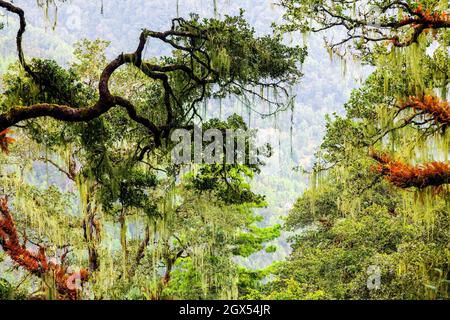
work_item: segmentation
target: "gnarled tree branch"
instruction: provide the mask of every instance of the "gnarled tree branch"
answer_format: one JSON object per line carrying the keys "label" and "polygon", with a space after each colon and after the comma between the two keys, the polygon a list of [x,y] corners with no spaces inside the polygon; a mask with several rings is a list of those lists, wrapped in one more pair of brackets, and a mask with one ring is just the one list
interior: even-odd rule
{"label": "gnarled tree branch", "polygon": [[[235,74],[240,72],[237,68],[228,74],[221,73],[220,68],[213,63],[207,42],[213,41],[210,35],[218,32],[216,27],[203,27],[197,23],[177,18],[172,20],[172,26],[170,30],[162,32],[158,32],[145,29],[141,32],[138,45],[135,51],[131,53],[121,54],[109,63],[103,71],[99,80],[98,91],[99,99],[91,106],[75,107],[66,102],[60,103],[38,103],[30,106],[14,107],[0,115],[0,131],[17,124],[21,121],[43,117],[50,117],[60,121],[75,122],[87,122],[99,117],[115,107],[121,107],[125,109],[132,120],[146,127],[158,146],[162,136],[166,137],[170,130],[176,126],[185,126],[192,120],[187,114],[197,115],[196,104],[207,97],[213,95],[212,85],[217,84],[221,90],[217,93],[221,95],[227,92],[235,92],[238,87],[243,88],[246,84],[254,85],[257,79],[241,74],[241,79]],[[129,99],[111,93],[109,87],[109,80],[117,69],[126,64],[133,65],[149,78],[161,83],[162,94],[162,103],[165,108],[166,120],[158,125],[148,118],[138,114],[137,109]],[[0,7],[18,15],[20,20],[20,29],[17,35],[17,46],[20,64],[36,83],[44,85],[64,97],[64,92],[48,83],[45,78],[26,63],[22,48],[22,36],[25,31],[25,16],[23,10],[8,2],[0,0]],[[280,52],[274,50],[275,59],[286,59],[289,63],[283,66],[284,71],[274,72],[274,80],[279,80],[272,83],[259,83],[258,86],[282,89],[283,94],[287,94],[280,82],[288,83],[301,74],[291,64],[301,60],[301,54],[293,48],[284,47]],[[180,59],[176,58],[171,62],[163,61],[160,65],[143,61],[143,52],[148,39],[156,39],[183,53]],[[259,41],[264,46],[266,42],[264,38],[257,38],[251,50],[257,61],[259,57]],[[272,76],[265,65],[260,78],[271,79]],[[173,84],[181,77],[186,83],[184,87],[179,88]],[[231,19],[227,22],[233,27],[236,22]],[[255,91],[246,90],[246,92],[255,95]]]}

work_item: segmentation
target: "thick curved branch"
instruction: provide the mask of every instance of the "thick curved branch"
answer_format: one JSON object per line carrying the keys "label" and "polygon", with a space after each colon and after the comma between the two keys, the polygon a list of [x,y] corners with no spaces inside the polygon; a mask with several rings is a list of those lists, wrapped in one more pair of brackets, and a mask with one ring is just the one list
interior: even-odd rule
{"label": "thick curved branch", "polygon": [[[117,105],[125,108],[131,119],[145,126],[155,136],[155,140],[158,141],[160,134],[160,129],[148,119],[138,115],[136,109],[131,102],[124,98],[112,95],[108,87],[109,80],[113,73],[121,66],[128,63],[132,63],[151,78],[161,80],[165,91],[165,96],[164,100],[168,117],[166,125],[170,125],[173,117],[170,97],[173,93],[168,80],[168,76],[164,73],[181,70],[187,74],[194,80],[201,84],[203,80],[197,78],[189,67],[182,65],[159,66],[146,63],[142,63],[142,54],[148,37],[152,37],[165,40],[170,36],[187,37],[201,36],[201,33],[195,33],[175,30],[171,30],[164,32],[156,32],[145,30],[141,34],[139,44],[135,52],[130,54],[122,54],[108,64],[101,74],[99,82],[99,99],[93,107],[76,108],[69,106],[43,103],[25,107],[14,107],[7,112],[0,115],[0,132],[24,120],[33,119],[43,117],[51,117],[57,120],[69,122],[87,122],[99,117]],[[0,6],[13,13],[18,14],[20,21],[20,28],[17,35],[17,47],[20,63],[29,74],[34,78],[36,78],[30,67],[26,64],[22,48],[22,38],[26,25],[24,11],[10,3],[0,0]]]}
{"label": "thick curved branch", "polygon": [[[70,106],[53,104],[42,103],[25,107],[15,107],[0,115],[0,132],[22,121],[32,119],[43,117],[51,117],[57,120],[69,122],[87,122],[99,117],[116,105],[120,106],[125,108],[132,119],[148,128],[155,136],[159,136],[159,130],[151,121],[137,115],[136,109],[130,102],[123,98],[111,95],[109,88],[109,80],[114,72],[121,66],[129,62],[130,57],[140,57],[145,41],[141,41],[137,50],[135,53],[127,55],[122,54],[108,64],[101,74],[99,82],[99,100],[91,107],[75,108]],[[25,28],[18,34],[18,42],[19,59],[24,67],[26,66],[21,47],[21,36]],[[21,22],[24,15],[21,9],[16,8],[16,12],[20,12]],[[0,7],[5,2],[0,1]],[[8,8],[13,6],[6,3]]]}
{"label": "thick curved branch", "polygon": [[30,67],[26,63],[23,51],[22,44],[23,34],[25,33],[26,27],[25,13],[22,9],[6,1],[0,0],[0,6],[10,12],[15,14],[19,16],[19,22],[20,26],[16,38],[16,44],[18,53],[19,61],[20,63],[27,73],[31,74],[32,72]]}
{"label": "thick curved branch", "polygon": [[[212,84],[217,84],[224,93],[239,82],[233,81],[235,74],[223,75],[215,68],[207,49],[207,42],[210,38],[210,32],[216,32],[213,25],[210,29],[202,28],[196,24],[178,18],[172,20],[172,26],[170,30],[163,32],[157,32],[145,29],[141,33],[136,51],[120,55],[109,63],[100,76],[98,88],[99,99],[92,106],[76,107],[70,105],[70,98],[59,104],[39,103],[31,106],[15,107],[0,115],[0,132],[23,121],[43,117],[50,117],[60,121],[73,122],[87,122],[101,116],[116,106],[124,108],[132,120],[146,127],[153,137],[156,145],[160,145],[162,137],[166,137],[172,127],[183,125],[184,119],[187,114],[185,108],[195,116],[199,116],[195,108],[196,103],[211,94]],[[143,115],[139,115],[137,109],[132,102],[124,97],[113,95],[109,89],[109,81],[114,72],[125,64],[133,65],[143,72],[146,76],[161,83],[162,92],[161,102],[165,108],[166,118],[165,123],[157,125]],[[184,53],[177,63],[162,62],[158,65],[143,61],[143,51],[149,38],[159,40]],[[19,59],[27,72],[36,83],[45,85],[48,90],[52,90],[60,96],[66,94],[58,88],[47,83],[45,76],[34,72],[26,65],[21,45],[23,34],[25,30],[25,20],[23,11],[7,2],[0,0],[0,6],[19,15],[21,24],[17,39]],[[181,89],[174,85],[173,81],[178,79],[181,74],[186,85]],[[245,91],[261,98],[255,91]],[[253,79],[246,79],[242,81],[252,84]],[[280,87],[276,83],[264,85]],[[172,73],[176,73],[175,77],[171,77]],[[286,80],[279,78],[281,82]],[[186,100],[189,105],[185,106]]]}
{"label": "thick curved branch", "polygon": [[[135,108],[130,102],[123,98],[114,96],[110,93],[109,86],[109,80],[112,75],[118,68],[126,63],[132,62],[140,67],[142,54],[147,37],[146,32],[142,32],[138,48],[134,53],[126,55],[122,54],[108,64],[101,74],[99,82],[99,99],[95,105],[91,107],[77,108],[65,105],[50,104],[44,103],[34,105],[26,107],[16,107],[11,109],[7,112],[0,115],[0,132],[24,120],[33,119],[43,117],[51,117],[57,120],[69,122],[87,122],[97,118],[108,111],[116,105],[124,107],[127,111],[130,117],[137,122],[142,124],[148,128],[153,134],[159,135],[159,131],[157,127],[147,119],[138,116]],[[17,49],[20,63],[28,73],[32,76],[34,75],[30,67],[26,64],[22,48],[22,38],[26,25],[24,11],[10,3],[0,0],[0,6],[13,13],[18,14],[20,21],[20,27],[17,36]],[[164,36],[164,32],[162,34],[158,36]],[[174,33],[182,35],[182,33]]]}
{"label": "thick curved branch", "polygon": [[89,121],[98,117],[109,110],[113,105],[110,103],[99,101],[93,107],[79,108],[74,108],[69,106],[43,103],[25,107],[16,107],[12,108],[7,112],[0,115],[0,130],[3,130],[24,120],[34,119],[47,116],[58,120],[70,122],[76,122]]}

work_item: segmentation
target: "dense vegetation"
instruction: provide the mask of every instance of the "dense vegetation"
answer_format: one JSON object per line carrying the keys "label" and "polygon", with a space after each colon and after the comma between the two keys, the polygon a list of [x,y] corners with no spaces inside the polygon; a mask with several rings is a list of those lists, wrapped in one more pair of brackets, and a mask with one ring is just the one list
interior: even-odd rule
{"label": "dense vegetation", "polygon": [[[376,69],[359,89],[354,90],[349,101],[345,104],[346,116],[328,117],[326,136],[318,152],[313,174],[312,186],[297,201],[286,220],[286,227],[291,230],[304,230],[291,238],[293,252],[288,261],[279,266],[276,279],[266,289],[270,298],[293,299],[326,298],[337,299],[444,299],[449,297],[449,223],[450,199],[448,185],[450,181],[449,144],[449,106],[448,101],[449,69],[448,1],[370,1],[371,6],[351,9],[359,1],[282,1],[287,7],[288,28],[300,28],[314,31],[343,25],[347,34],[343,41],[328,42],[331,51],[340,54],[363,55]],[[379,269],[381,280],[379,288],[370,288],[367,284],[371,270]],[[307,18],[314,19],[317,24],[304,24]],[[372,23],[379,18],[380,24]]]}
{"label": "dense vegetation", "polygon": [[[73,46],[74,61],[65,67],[52,60],[26,57],[23,47],[27,13],[10,1],[0,1],[0,7],[18,20],[15,41],[18,55],[3,78],[0,106],[0,247],[0,299],[8,299],[330,299],[445,299],[449,297],[450,247],[450,184],[449,141],[450,108],[448,98],[450,69],[448,0],[405,1],[381,0],[281,0],[285,18],[272,34],[260,36],[245,20],[244,15],[203,18],[192,13],[189,18],[174,18],[167,30],[142,30],[135,47],[109,61],[105,53],[113,44],[103,40],[81,40]],[[330,37],[325,43],[333,59],[358,59],[375,70],[344,104],[345,114],[326,116],[326,133],[316,155],[315,165],[301,169],[310,175],[310,187],[297,200],[283,224],[266,224],[257,211],[280,198],[255,192],[250,181],[259,174],[270,152],[258,154],[258,162],[178,165],[171,162],[171,131],[180,128],[192,130],[195,123],[207,128],[248,130],[252,117],[280,117],[289,110],[291,140],[293,116],[303,110],[293,108],[292,89],[302,77],[301,66],[307,54],[306,48],[286,43],[285,34],[295,37],[332,30],[342,38]],[[240,261],[256,253],[277,251],[273,243],[285,229],[290,235],[291,256],[264,269],[246,269]],[[146,58],[145,49],[156,41],[167,47],[169,53]],[[237,101],[249,112],[248,119],[227,109],[229,101]],[[208,104],[220,109],[226,117],[208,118]],[[60,2],[36,2],[46,12]],[[290,157],[296,160],[295,141],[291,141]],[[379,285],[370,286],[373,273],[379,276]],[[292,175],[287,171],[282,178],[288,182]],[[266,104],[269,111],[253,109]],[[1,24],[4,30],[16,26]]]}

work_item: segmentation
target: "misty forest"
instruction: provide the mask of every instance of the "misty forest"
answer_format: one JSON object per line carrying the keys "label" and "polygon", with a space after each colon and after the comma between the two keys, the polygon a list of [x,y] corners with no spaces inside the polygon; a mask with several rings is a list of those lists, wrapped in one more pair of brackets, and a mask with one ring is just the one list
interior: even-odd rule
{"label": "misty forest", "polygon": [[[448,0],[94,0],[0,0],[0,300],[221,300],[450,299],[450,16]],[[227,162],[224,156],[214,163],[192,160],[187,163],[173,162],[174,130],[183,130],[191,135],[197,126],[224,134],[230,130],[246,131],[244,152],[251,143],[259,145],[254,163],[244,154],[243,161]],[[243,158],[237,149],[230,156]],[[212,140],[199,142],[206,148]]]}

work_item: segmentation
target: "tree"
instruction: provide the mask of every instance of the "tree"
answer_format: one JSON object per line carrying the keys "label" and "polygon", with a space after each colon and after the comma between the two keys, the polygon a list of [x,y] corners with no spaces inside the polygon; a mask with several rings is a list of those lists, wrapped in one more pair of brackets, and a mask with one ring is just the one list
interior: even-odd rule
{"label": "tree", "polygon": [[[63,104],[42,102],[26,107],[15,107],[0,116],[0,128],[3,130],[23,120],[47,116],[63,121],[74,122],[90,121],[104,114],[116,105],[125,109],[132,120],[146,127],[155,139],[155,144],[159,146],[161,135],[177,125],[182,126],[186,120],[184,114],[196,113],[196,103],[209,96],[234,92],[238,93],[253,92],[247,85],[282,88],[278,83],[289,83],[295,80],[299,74],[295,65],[303,58],[303,51],[298,48],[293,49],[280,44],[281,38],[272,39],[268,37],[253,39],[253,31],[246,25],[241,16],[220,21],[213,19],[200,22],[196,16],[190,22],[179,18],[173,20],[171,29],[164,32],[145,30],[141,33],[138,46],[135,52],[128,54],[122,54],[108,64],[101,74],[99,81],[97,102],[91,107],[70,105],[71,100],[63,96],[59,97]],[[149,78],[159,82],[163,93],[161,102],[165,108],[163,115],[166,121],[156,124],[146,118],[139,116],[134,105],[125,98],[112,95],[109,89],[109,79],[117,69],[126,64],[131,64],[138,68]],[[21,23],[17,36],[17,49],[21,65],[33,79],[57,93],[61,93],[46,75],[35,71],[26,63],[21,43],[26,24],[23,11],[8,2],[2,1],[0,6],[18,15]],[[186,56],[180,55],[163,60],[161,64],[145,63],[141,57],[148,39],[157,39],[178,50],[178,54],[186,53]],[[174,88],[171,84],[170,74],[187,82],[186,88]],[[192,100],[190,105],[180,105],[182,98]],[[211,87],[215,84],[219,85],[220,90],[215,93]],[[259,79],[273,79],[278,81],[264,83]],[[178,107],[183,112],[175,112]],[[245,59],[238,59],[238,57],[248,57]]]}
{"label": "tree", "polygon": [[[216,297],[222,294],[220,286],[229,285],[238,276],[235,265],[231,260],[234,255],[246,255],[263,248],[263,243],[277,236],[279,227],[262,229],[255,226],[258,221],[251,208],[265,204],[263,198],[250,191],[247,181],[258,169],[258,165],[245,164],[235,165],[200,165],[198,173],[183,178],[179,166],[174,165],[168,157],[172,144],[169,138],[172,130],[179,128],[192,129],[194,120],[201,120],[198,109],[208,99],[216,99],[231,95],[250,95],[281,108],[289,86],[299,78],[298,63],[303,61],[305,49],[283,46],[281,36],[257,37],[241,16],[202,20],[194,14],[189,20],[174,18],[170,30],[162,32],[143,29],[135,52],[120,55],[108,63],[102,53],[107,44],[101,41],[81,42],[74,51],[79,61],[64,69],[53,61],[37,59],[26,60],[22,47],[22,37],[26,29],[25,12],[10,2],[0,0],[0,7],[19,16],[20,27],[17,36],[18,64],[4,77],[5,89],[1,100],[0,135],[2,150],[18,152],[16,161],[29,169],[29,162],[37,161],[45,163],[68,179],[67,184],[79,192],[80,212],[70,219],[64,214],[56,230],[34,228],[39,217],[29,217],[33,223],[16,221],[15,229],[34,234],[33,240],[27,237],[19,248],[32,259],[47,262],[47,256],[34,254],[32,240],[39,247],[50,239],[46,246],[56,255],[60,251],[50,241],[65,242],[65,260],[83,267],[80,278],[92,289],[80,292],[78,287],[68,293],[61,284],[74,274],[61,264],[34,272],[33,266],[24,265],[8,247],[4,250],[15,263],[44,279],[52,270],[56,270],[56,286],[47,286],[59,298],[99,298],[118,297],[161,298],[175,295],[169,289],[173,271],[183,277],[183,264],[188,263],[189,270],[202,277],[182,280],[189,285],[195,283]],[[22,178],[17,181],[8,177],[8,194],[14,209],[4,206],[6,229],[11,229],[12,219],[11,211],[22,211],[38,201],[40,196],[29,197],[31,186]],[[149,41],[158,41],[174,49],[171,56],[147,59],[142,56]],[[224,129],[245,126],[241,118],[235,117],[226,122],[211,123]],[[207,273],[226,267],[230,268],[221,281],[216,281]],[[260,88],[279,92],[277,101],[260,94]],[[19,235],[6,231],[0,237],[6,241],[19,240]],[[55,226],[54,215],[39,218],[50,226]],[[3,154],[7,166],[13,162],[14,152]],[[12,126],[17,128],[14,142],[10,136]],[[48,201],[53,203],[60,195],[56,191]],[[27,144],[37,149],[20,153]],[[15,193],[19,186],[27,191],[20,194]],[[42,212],[53,211],[46,203]],[[203,188],[205,183],[212,182],[209,188]],[[25,202],[26,206],[15,205]]]}
{"label": "tree", "polygon": [[[351,98],[345,106],[347,115],[343,117],[328,118],[327,131],[318,153],[318,160],[312,178],[311,187],[297,200],[286,221],[286,228],[296,233],[291,239],[293,251],[287,262],[280,265],[274,273],[276,278],[266,287],[262,297],[300,299],[439,299],[448,297],[449,292],[448,279],[449,275],[447,250],[449,229],[448,206],[448,179],[445,175],[449,168],[443,163],[426,162],[423,166],[406,164],[414,154],[409,148],[425,152],[427,146],[431,145],[432,156],[445,155],[445,144],[442,151],[429,141],[441,138],[440,134],[429,136],[422,142],[416,138],[424,135],[425,128],[421,131],[409,124],[400,128],[389,118],[393,113],[385,113],[395,91],[404,89],[405,78],[390,79],[388,94],[385,94],[385,72],[380,68],[370,76],[362,87],[353,91]],[[382,286],[376,290],[367,286],[371,270],[378,270]],[[374,151],[374,140],[377,149],[389,149],[404,160],[393,160],[385,154]],[[392,130],[383,140],[377,138],[385,132],[385,126]],[[392,70],[393,66],[385,66]]]}
{"label": "tree", "polygon": [[[266,287],[268,297],[283,297],[283,288],[289,286],[291,293],[290,298],[303,299],[307,297],[339,299],[434,299],[447,298],[450,291],[448,285],[449,275],[447,250],[449,221],[448,214],[449,171],[448,154],[448,78],[449,74],[447,2],[431,1],[366,1],[362,6],[360,1],[282,1],[287,8],[288,30],[315,31],[343,28],[346,33],[343,40],[327,44],[330,48],[342,56],[349,53],[364,56],[364,62],[374,65],[374,71],[360,88],[354,90],[345,106],[346,116],[327,116],[327,132],[317,153],[317,161],[312,170],[311,188],[297,200],[286,221],[287,229],[298,232],[292,239],[293,252],[287,262],[278,268],[275,280]],[[382,287],[374,289],[367,285],[370,270],[378,270]],[[314,22],[309,24],[308,17]]]}
{"label": "tree", "polygon": [[286,30],[299,30],[303,32],[319,32],[333,28],[342,34],[342,40],[331,40],[327,42],[330,49],[342,55],[349,53],[361,53],[361,57],[369,53],[374,44],[391,44],[395,47],[406,47],[417,42],[422,35],[426,35],[429,31],[433,31],[433,37],[440,38],[450,26],[450,20],[447,12],[448,2],[438,0],[422,1],[372,0],[367,1],[321,0],[302,1],[282,0],[280,4],[287,9],[285,17],[287,21]]}
{"label": "tree", "polygon": [[[423,139],[439,132],[445,137],[450,109],[447,100],[447,94],[449,67],[448,60],[448,39],[449,19],[446,11],[448,4],[441,1],[371,1],[364,3],[357,1],[314,1],[310,2],[284,1],[282,3],[287,9],[286,17],[289,23],[284,29],[318,32],[332,28],[336,29],[345,28],[348,37],[341,41],[329,45],[330,49],[334,50],[345,45],[344,51],[350,47],[353,53],[366,56],[369,62],[378,67],[380,76],[384,78],[383,91],[376,92],[381,95],[378,106],[386,114],[374,114],[375,126],[368,124],[373,130],[373,141],[365,141],[369,146],[377,143],[393,132],[409,126],[415,127]],[[418,186],[422,188],[431,185],[437,186],[448,183],[448,162],[424,164],[422,169],[409,167],[397,162],[393,169],[387,168],[389,160],[385,159],[380,163],[385,168],[379,172],[388,175],[388,179],[392,179],[393,170],[404,179],[414,180],[418,174],[421,181],[396,184],[403,187]],[[431,56],[426,52],[432,43],[438,47]],[[376,160],[382,160],[375,151],[371,153]],[[436,88],[441,90],[441,98],[436,96]],[[387,50],[385,45],[393,42],[393,47]],[[405,81],[403,87],[398,81],[399,77]],[[314,19],[312,25],[308,22],[307,18]],[[429,37],[427,31],[432,31]]]}

